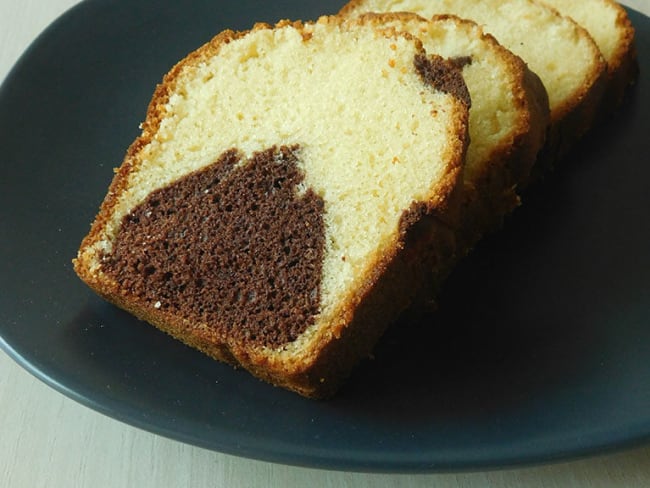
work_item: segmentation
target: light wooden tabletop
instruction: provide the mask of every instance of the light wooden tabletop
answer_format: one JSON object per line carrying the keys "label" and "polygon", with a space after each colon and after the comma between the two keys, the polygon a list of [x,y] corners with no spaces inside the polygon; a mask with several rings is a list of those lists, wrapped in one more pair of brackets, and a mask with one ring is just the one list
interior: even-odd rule
{"label": "light wooden tabletop", "polygon": [[[258,486],[273,487],[297,486],[414,487],[434,486],[447,487],[650,487],[650,447],[644,446],[622,452],[581,460],[526,468],[456,474],[422,475],[386,475],[334,472],[292,467],[239,458],[198,448],[151,434],[113,420],[72,401],[39,381],[23,370],[5,354],[0,351],[0,487],[136,487],[208,486],[233,488]],[[27,46],[51,22],[78,0],[0,0],[0,81]],[[626,4],[650,15],[650,0],[626,0]]]}

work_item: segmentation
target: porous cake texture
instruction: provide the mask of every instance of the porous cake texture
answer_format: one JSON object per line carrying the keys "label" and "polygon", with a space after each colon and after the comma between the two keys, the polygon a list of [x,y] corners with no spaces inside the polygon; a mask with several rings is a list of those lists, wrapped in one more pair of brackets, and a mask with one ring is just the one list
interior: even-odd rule
{"label": "porous cake texture", "polygon": [[354,17],[367,12],[413,12],[428,19],[437,14],[451,14],[474,21],[495,37],[499,43],[523,59],[531,70],[540,77],[548,93],[551,118],[551,124],[545,155],[539,162],[547,167],[561,157],[573,146],[574,142],[590,128],[596,118],[606,84],[606,64],[596,44],[585,29],[567,17],[562,16],[554,9],[532,0],[352,0],[341,10],[340,15],[347,17]]}

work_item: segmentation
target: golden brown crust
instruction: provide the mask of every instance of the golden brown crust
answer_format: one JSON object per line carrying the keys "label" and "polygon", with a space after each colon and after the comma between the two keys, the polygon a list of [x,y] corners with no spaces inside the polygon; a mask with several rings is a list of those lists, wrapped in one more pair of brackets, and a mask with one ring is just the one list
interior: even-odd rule
{"label": "golden brown crust", "polygon": [[351,0],[341,8],[337,14],[339,16],[346,18],[351,18],[355,13],[365,2],[365,0]]}
{"label": "golden brown crust", "polygon": [[616,48],[614,52],[607,61],[608,63],[608,70],[610,73],[610,77],[620,70],[624,65],[628,64],[630,59],[636,59],[635,38],[635,31],[624,7],[614,0],[603,0],[616,11],[616,19],[615,28],[620,32],[619,40],[616,44]]}
{"label": "golden brown crust", "polygon": [[620,105],[627,88],[636,81],[639,71],[635,38],[635,30],[624,7],[612,0],[606,0],[617,12],[616,29],[621,33],[614,52],[607,61],[607,84],[601,107],[601,114],[604,118]]}
{"label": "golden brown crust", "polygon": [[[137,302],[117,283],[101,273],[98,263],[100,251],[92,248],[101,240],[105,228],[117,206],[120,196],[127,188],[130,175],[139,168],[141,151],[153,140],[166,114],[166,105],[183,71],[217,54],[223,45],[247,35],[249,31],[241,32],[225,31],[175,65],[156,89],[148,108],[141,134],[128,149],[123,163],[117,171],[89,233],[83,240],[74,267],[78,275],[101,296],[190,346],[198,349],[216,359],[245,368],[261,379],[311,397],[321,397],[330,394],[359,359],[368,353],[388,323],[388,318],[393,317],[409,302],[418,286],[412,274],[418,270],[417,262],[403,258],[414,221],[412,208],[405,212],[404,223],[394,241],[368,264],[364,284],[352,293],[333,319],[319,330],[314,341],[299,356],[283,349],[271,350],[261,347],[250,347],[227,340],[206,325],[194,324],[152,305]],[[415,214],[420,217],[438,212],[446,215],[451,213],[449,197],[457,186],[467,144],[467,107],[459,100],[449,109],[456,112],[455,137],[446,156],[449,163],[446,172],[425,201],[418,205]],[[302,32],[306,42],[311,34],[302,22],[279,22],[276,28],[291,26]],[[438,227],[447,231],[443,224],[432,224],[427,234],[427,246],[432,243]],[[322,17],[318,22],[341,24],[343,19],[335,17]],[[274,28],[265,24],[257,24],[252,30]],[[421,52],[419,41],[413,40]]]}

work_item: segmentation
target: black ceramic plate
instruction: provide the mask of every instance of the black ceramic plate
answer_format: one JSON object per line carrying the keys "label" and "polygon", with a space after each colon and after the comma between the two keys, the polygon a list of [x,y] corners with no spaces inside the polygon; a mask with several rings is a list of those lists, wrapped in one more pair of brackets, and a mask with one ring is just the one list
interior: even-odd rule
{"label": "black ceramic plate", "polygon": [[137,1],[86,1],[60,18],[31,46],[7,78],[0,92],[0,346],[25,368],[50,385],[79,402],[124,422],[182,441],[241,456],[314,467],[377,471],[432,471],[490,467],[539,462],[587,454],[646,441],[650,436],[650,154],[650,18],[630,12],[637,29],[642,76],[617,116],[596,129],[552,176],[530,193],[502,232],[488,239],[454,273],[442,294],[440,311],[417,322],[405,319],[382,340],[374,359],[361,364],[337,398],[326,402],[314,402],[272,387],[190,349],[100,300],[75,277],[70,264],[128,144],[136,135],[154,86],[174,62],[224,28],[244,29],[256,21],[273,22],[281,18],[310,18],[337,11],[341,4],[299,0],[276,1]]}

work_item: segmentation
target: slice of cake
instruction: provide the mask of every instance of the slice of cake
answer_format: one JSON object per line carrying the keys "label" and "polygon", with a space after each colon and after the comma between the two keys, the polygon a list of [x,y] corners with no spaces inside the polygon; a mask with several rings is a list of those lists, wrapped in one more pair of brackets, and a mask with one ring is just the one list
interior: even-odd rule
{"label": "slice of cake", "polygon": [[522,58],[541,79],[548,93],[551,115],[551,128],[546,156],[539,162],[546,167],[562,156],[583,133],[593,124],[605,87],[606,65],[597,46],[587,31],[555,10],[532,0],[352,0],[341,10],[340,15],[351,17],[367,12],[409,11],[430,19],[435,14],[452,14],[475,21],[496,38],[500,44]]}
{"label": "slice of cake", "polygon": [[413,13],[392,13],[376,14],[370,13],[362,16],[365,21],[407,32],[419,38],[427,52],[452,60],[461,69],[472,100],[469,123],[470,142],[463,174],[463,207],[458,234],[458,254],[462,255],[486,232],[499,226],[505,216],[519,204],[518,183],[527,179],[540,151],[544,144],[549,121],[548,96],[539,78],[529,70],[523,61],[505,48],[473,22],[449,15],[435,16],[430,21]]}
{"label": "slice of cake", "polygon": [[625,9],[619,4],[613,0],[543,0],[544,3],[556,9],[563,15],[568,16],[586,29],[595,41],[603,55],[607,65],[607,87],[602,105],[604,116],[620,103],[626,88],[634,81],[638,72],[634,29]]}
{"label": "slice of cake", "polygon": [[359,359],[367,355],[388,324],[411,301],[428,269],[450,251],[450,233],[444,218],[454,215],[455,196],[467,145],[469,95],[460,73],[442,58],[427,56],[418,39],[360,21],[347,23],[336,17],[325,17],[312,24],[283,22],[275,26],[257,25],[248,32],[225,31],[175,66],[156,89],[139,137],[129,148],[87,237],[83,241],[73,265],[79,276],[103,297],[210,356],[246,368],[259,378],[314,398],[331,394]]}

